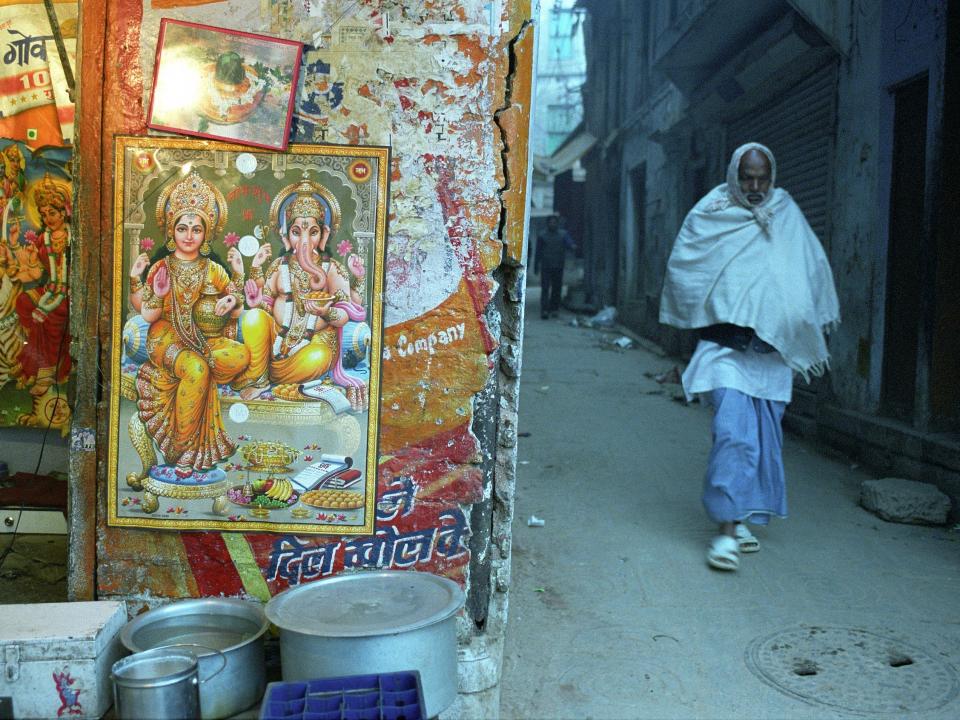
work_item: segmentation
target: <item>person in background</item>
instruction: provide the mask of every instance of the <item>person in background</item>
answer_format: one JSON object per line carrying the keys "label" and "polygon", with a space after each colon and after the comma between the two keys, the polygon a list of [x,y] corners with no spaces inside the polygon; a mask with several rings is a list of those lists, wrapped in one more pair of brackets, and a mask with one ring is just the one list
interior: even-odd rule
{"label": "person in background", "polygon": [[560,227],[560,218],[556,214],[548,217],[546,230],[538,233],[534,261],[534,273],[540,275],[542,292],[541,297],[541,318],[546,319],[550,316],[556,316],[560,305],[566,252],[574,247],[573,241],[568,232]]}
{"label": "person in background", "polygon": [[744,523],[767,525],[771,516],[786,517],[787,507],[782,452],[782,416],[791,398],[794,371],[808,378],[822,375],[830,366],[825,334],[841,320],[831,267],[818,240],[797,204],[786,191],[775,187],[776,163],[771,150],[754,142],[736,149],[727,170],[727,179],[698,202],[685,219],[670,256],[661,301],[660,322],[680,328],[700,330],[700,340],[681,381],[688,400],[702,393],[714,407],[713,442],[701,500],[709,517],[720,526],[707,551],[707,564],[719,570],[737,570],[740,553],[759,551],[759,542]]}

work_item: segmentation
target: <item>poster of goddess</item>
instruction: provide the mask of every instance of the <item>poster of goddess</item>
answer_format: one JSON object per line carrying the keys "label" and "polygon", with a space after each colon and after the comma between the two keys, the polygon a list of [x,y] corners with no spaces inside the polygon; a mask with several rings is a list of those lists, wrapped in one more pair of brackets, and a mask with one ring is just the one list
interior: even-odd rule
{"label": "poster of goddess", "polygon": [[216,529],[349,535],[373,533],[376,490],[383,277],[389,160],[387,148],[325,145],[291,146],[288,153],[252,152],[241,146],[173,138],[117,137],[115,160],[115,241],[113,285],[108,524],[183,530]]}
{"label": "poster of goddess", "polygon": [[69,405],[71,368],[69,326],[69,261],[72,210],[71,149],[59,147],[47,147],[31,150],[25,143],[0,139],[0,426],[19,425],[58,430],[65,435],[69,430],[71,413]]}

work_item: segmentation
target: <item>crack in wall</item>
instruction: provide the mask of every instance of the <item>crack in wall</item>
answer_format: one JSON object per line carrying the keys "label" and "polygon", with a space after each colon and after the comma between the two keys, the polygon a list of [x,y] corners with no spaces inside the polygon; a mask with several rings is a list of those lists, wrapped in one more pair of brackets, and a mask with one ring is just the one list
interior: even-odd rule
{"label": "crack in wall", "polygon": [[504,242],[505,250],[507,245],[504,236],[508,213],[503,198],[504,194],[512,188],[512,181],[508,159],[511,150],[507,131],[501,123],[501,115],[512,107],[513,86],[517,70],[517,57],[516,46],[525,36],[527,31],[532,25],[532,20],[525,20],[507,45],[508,59],[508,68],[505,80],[505,90],[503,103],[494,113],[494,120],[500,132],[502,146],[500,154],[504,180],[504,184],[498,189],[498,196],[501,207],[500,220],[498,228],[498,237]]}

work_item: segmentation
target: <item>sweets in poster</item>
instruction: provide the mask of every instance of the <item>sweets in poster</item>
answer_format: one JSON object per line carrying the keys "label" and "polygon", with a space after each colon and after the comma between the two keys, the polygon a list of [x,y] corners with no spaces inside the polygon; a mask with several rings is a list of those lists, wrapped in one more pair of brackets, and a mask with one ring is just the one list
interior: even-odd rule
{"label": "sweets in poster", "polygon": [[377,452],[388,148],[321,145],[292,146],[286,155],[200,140],[120,136],[116,148],[114,295],[110,425],[108,524],[171,529],[221,529],[308,533],[369,534],[374,530]]}
{"label": "sweets in poster", "polygon": [[[48,17],[42,0],[33,2],[0,3],[0,137],[22,141],[32,148],[64,144],[51,64],[57,61],[55,44]],[[75,41],[77,30],[77,2],[58,2],[54,5],[62,34],[65,39]]]}
{"label": "sweets in poster", "polygon": [[49,147],[32,150],[23,142],[0,139],[0,339],[0,425],[22,425],[57,429],[66,434],[70,417],[66,386],[71,366],[68,335],[70,222],[72,215],[72,187],[69,167],[71,151],[67,148]]}

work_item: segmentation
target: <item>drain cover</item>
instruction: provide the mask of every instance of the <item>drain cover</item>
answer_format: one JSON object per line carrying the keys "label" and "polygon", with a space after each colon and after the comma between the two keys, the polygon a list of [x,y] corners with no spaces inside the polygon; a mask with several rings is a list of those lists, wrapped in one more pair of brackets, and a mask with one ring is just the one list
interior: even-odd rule
{"label": "drain cover", "polygon": [[891,638],[860,629],[811,626],[788,630],[754,640],[747,649],[746,661],[749,668],[757,677],[778,690],[806,702],[866,714],[928,711],[944,706],[956,697],[960,688],[956,672],[949,664],[920,649]]}

